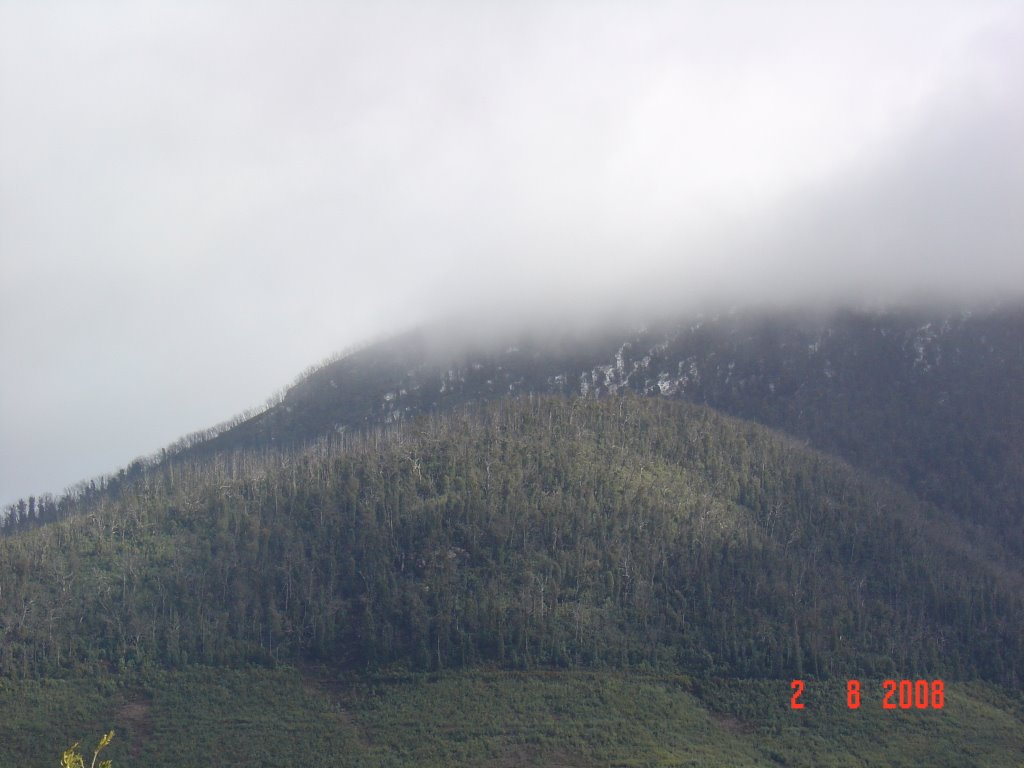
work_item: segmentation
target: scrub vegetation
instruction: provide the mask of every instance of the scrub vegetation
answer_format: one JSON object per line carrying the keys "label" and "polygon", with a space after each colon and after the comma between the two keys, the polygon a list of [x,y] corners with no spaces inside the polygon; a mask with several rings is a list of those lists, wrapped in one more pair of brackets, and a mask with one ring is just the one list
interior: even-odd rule
{"label": "scrub vegetation", "polygon": [[[56,738],[92,744],[103,728],[115,728],[118,736],[103,754],[117,767],[139,765],[168,768],[192,765],[289,767],[452,766],[758,766],[935,766],[939,768],[1017,768],[1024,756],[1024,704],[986,683],[949,683],[947,706],[941,711],[883,711],[878,698],[866,698],[858,711],[846,708],[845,681],[809,681],[806,710],[791,711],[789,681],[709,678],[621,671],[511,671],[487,669],[433,673],[338,674],[321,668],[233,669],[194,667],[187,670],[89,680],[6,683],[0,690],[0,710],[9,716],[0,723],[0,763],[28,768],[55,766],[60,750],[51,746]],[[866,690],[881,682],[863,680]]]}

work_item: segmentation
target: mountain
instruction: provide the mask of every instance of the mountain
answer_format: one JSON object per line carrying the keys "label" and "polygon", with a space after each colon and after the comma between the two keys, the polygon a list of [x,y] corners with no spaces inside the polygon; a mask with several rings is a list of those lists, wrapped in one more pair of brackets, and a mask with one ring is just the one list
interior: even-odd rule
{"label": "mountain", "polygon": [[[311,370],[265,409],[196,435],[59,497],[30,498],[10,508],[0,525],[0,758],[13,764],[47,765],[69,744],[115,728],[114,764],[419,765],[767,765],[1020,765],[1024,716],[1023,427],[1024,310],[1007,308],[982,312],[868,312],[735,314],[595,329],[482,334],[430,327],[364,348]],[[890,711],[881,708],[885,678],[945,684],[947,707]],[[806,713],[787,708],[794,677],[807,682]],[[863,685],[863,708],[850,708],[847,680]]]}
{"label": "mountain", "polygon": [[928,674],[1015,684],[1024,674],[1024,605],[1020,570],[1008,570],[972,542],[955,517],[763,427],[725,417],[703,406],[632,396],[612,399],[517,398],[405,423],[387,431],[280,453],[230,455],[153,467],[84,514],[0,542],[0,675],[33,676],[110,669],[314,661],[359,670],[397,664],[425,670],[492,664],[522,668],[635,667],[759,677]]}
{"label": "mountain", "polygon": [[995,535],[1016,555],[1024,558],[1024,307],[1006,307],[978,312],[916,311],[736,314],[656,323],[641,327],[608,324],[599,331],[507,333],[497,341],[452,328],[424,329],[367,348],[328,364],[302,378],[272,407],[231,427],[192,441],[189,450],[205,455],[233,449],[299,445],[332,432],[355,431],[447,410],[465,403],[530,393],[602,397],[627,391],[696,402],[785,432],[871,473],[895,481],[914,494]]}
{"label": "mountain", "polygon": [[995,538],[1018,560],[1024,551],[1024,307],[1008,306],[975,312],[932,310],[740,313],[639,324],[609,322],[588,330],[541,322],[528,331],[477,333],[455,324],[427,327],[369,346],[311,370],[265,409],[188,437],[148,460],[138,461],[115,475],[82,484],[63,498],[28,499],[11,508],[0,532],[9,532],[65,517],[79,500],[135,476],[145,464],[177,457],[207,457],[238,450],[289,449],[338,434],[360,432],[472,403],[525,394],[603,397],[625,391],[698,403],[778,429],[874,475],[894,481],[918,497],[958,516],[977,537]]}

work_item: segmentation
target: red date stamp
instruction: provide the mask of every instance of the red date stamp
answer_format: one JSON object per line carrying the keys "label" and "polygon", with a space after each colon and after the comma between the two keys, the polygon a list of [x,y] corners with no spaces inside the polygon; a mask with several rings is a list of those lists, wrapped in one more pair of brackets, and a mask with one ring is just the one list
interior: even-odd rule
{"label": "red date stamp", "polygon": [[[945,689],[943,680],[890,680],[883,681],[881,705],[883,709],[922,710],[930,709],[935,710],[943,709],[945,705]],[[847,681],[846,692],[846,701],[848,709],[860,709],[862,701],[860,680],[852,679]],[[806,682],[795,678],[791,683],[792,694],[790,703],[791,709],[798,710],[805,708],[805,703],[801,699],[806,689]]]}

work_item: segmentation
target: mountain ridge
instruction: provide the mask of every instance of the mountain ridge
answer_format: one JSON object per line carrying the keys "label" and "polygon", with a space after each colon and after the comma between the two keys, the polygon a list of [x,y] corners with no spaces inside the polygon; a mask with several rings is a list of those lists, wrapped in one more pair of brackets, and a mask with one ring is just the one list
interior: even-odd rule
{"label": "mountain ridge", "polygon": [[618,328],[553,341],[527,333],[507,336],[501,345],[469,342],[459,353],[432,354],[430,333],[423,329],[362,350],[317,369],[288,389],[278,404],[196,446],[202,452],[249,446],[301,443],[330,431],[356,430],[440,411],[467,402],[528,393],[603,397],[625,391],[693,401],[787,432],[872,473],[898,481],[925,499],[970,520],[1001,531],[1014,551],[1024,555],[1024,384],[1024,309],[1015,306],[982,312],[909,310],[879,313],[847,310],[829,314],[778,313],[725,315],[690,321],[669,321],[629,330]]}
{"label": "mountain ridge", "polygon": [[[1006,306],[983,311],[929,310],[735,313],[688,320],[664,320],[644,326],[610,321],[600,328],[568,327],[554,333],[541,321],[525,331],[466,331],[452,325],[426,327],[354,350],[308,371],[259,411],[243,414],[215,428],[191,435],[114,475],[82,484],[60,500],[44,496],[35,515],[41,521],[63,518],[76,496],[85,496],[137,474],[144,465],[185,456],[211,456],[227,450],[299,447],[322,437],[362,431],[469,403],[528,393],[602,397],[626,391],[701,403],[789,434],[873,474],[893,480],[920,497],[998,536],[1014,554],[1024,554],[1024,307]],[[3,530],[32,526],[32,511],[25,501],[11,507]]]}

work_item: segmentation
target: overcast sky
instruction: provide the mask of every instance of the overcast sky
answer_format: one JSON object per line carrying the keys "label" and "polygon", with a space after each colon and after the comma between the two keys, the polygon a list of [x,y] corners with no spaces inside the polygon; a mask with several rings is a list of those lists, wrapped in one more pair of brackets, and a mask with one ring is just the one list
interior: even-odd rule
{"label": "overcast sky", "polygon": [[645,285],[676,302],[903,298],[922,294],[973,300],[1024,288],[1024,2],[480,2],[24,1],[0,0],[0,450],[0,502],[66,487],[260,403],[308,365],[341,348],[453,311],[497,312],[592,304],[616,292],[640,296]]}

